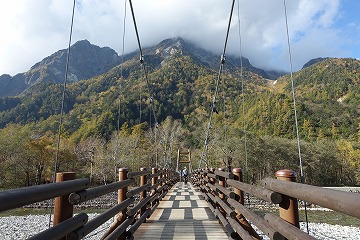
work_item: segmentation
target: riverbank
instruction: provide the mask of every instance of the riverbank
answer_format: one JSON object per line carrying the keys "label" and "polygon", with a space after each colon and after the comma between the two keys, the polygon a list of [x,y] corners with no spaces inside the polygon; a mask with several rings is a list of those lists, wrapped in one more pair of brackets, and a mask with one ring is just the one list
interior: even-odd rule
{"label": "riverbank", "polygon": [[[4,240],[19,239],[25,239],[29,237],[34,235],[39,232],[47,229],[49,224],[49,215],[28,215],[26,216],[14,216],[0,217],[0,239]],[[344,239],[359,239],[360,233],[360,227],[334,225],[323,223],[309,223],[309,234],[317,239],[325,240]],[[109,225],[111,224],[112,220],[109,220],[107,223],[99,227],[95,232],[83,239],[93,240],[100,239],[102,235]],[[306,224],[302,222],[301,225],[301,229],[306,232]],[[89,219],[94,218],[97,214],[89,213]],[[99,232],[95,235],[93,234]]]}

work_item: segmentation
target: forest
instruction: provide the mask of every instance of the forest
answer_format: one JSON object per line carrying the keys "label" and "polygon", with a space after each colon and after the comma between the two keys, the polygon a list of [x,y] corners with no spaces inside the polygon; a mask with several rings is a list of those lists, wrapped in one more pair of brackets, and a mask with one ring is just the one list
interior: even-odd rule
{"label": "forest", "polygon": [[[198,168],[203,147],[217,72],[209,67],[199,64],[188,56],[174,55],[159,65],[159,60],[154,56],[148,56],[151,61],[146,65],[150,86],[146,85],[141,67],[133,58],[97,77],[69,84],[66,92],[60,149],[57,148],[62,85],[52,83],[37,84],[24,94],[0,99],[0,188],[11,188],[41,184],[52,180],[56,151],[59,157],[58,171],[75,171],[78,177],[89,177],[93,184],[106,184],[116,180],[118,167],[127,167],[131,171],[144,167],[175,168],[178,148],[191,149],[193,169]],[[263,177],[273,177],[276,171],[284,168],[293,169],[299,174],[299,157],[290,80],[288,74],[273,82],[245,69],[242,76],[239,68],[224,69],[211,126],[207,158],[210,167],[242,168],[247,182],[257,184]],[[329,58],[294,73],[294,79],[302,161],[306,183],[321,186],[360,185],[360,62],[353,59],[339,59]],[[153,106],[157,116],[157,124],[151,110]]]}

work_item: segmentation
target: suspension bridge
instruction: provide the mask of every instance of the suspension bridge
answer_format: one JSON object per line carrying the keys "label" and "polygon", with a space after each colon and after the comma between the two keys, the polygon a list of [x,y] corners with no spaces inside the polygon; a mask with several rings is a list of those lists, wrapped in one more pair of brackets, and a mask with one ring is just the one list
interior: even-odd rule
{"label": "suspension bridge", "polygon": [[[95,239],[225,239],[263,239],[265,235],[270,239],[316,239],[305,231],[299,229],[299,211],[298,200],[324,207],[360,219],[359,193],[348,192],[313,186],[296,182],[296,173],[291,170],[280,170],[275,173],[277,179],[266,178],[261,181],[262,187],[244,183],[241,168],[234,168],[231,172],[227,172],[222,169],[196,169],[190,174],[188,183],[182,182],[177,172],[165,169],[158,169],[154,168],[150,170],[143,168],[137,172],[130,172],[125,168],[119,168],[119,181],[110,184],[97,187],[89,188],[89,179],[75,179],[75,173],[67,172],[57,174],[57,182],[48,184],[4,191],[0,192],[0,212],[55,198],[53,222],[53,226],[28,238],[29,239],[86,239],[90,236],[95,236]],[[118,203],[92,219],[85,213],[74,214],[75,206],[114,192],[118,190]],[[267,202],[271,207],[261,215],[247,203],[246,196]],[[112,224],[106,224],[110,220]]]}
{"label": "suspension bridge", "polygon": [[[275,174],[277,179],[269,178],[263,179],[261,186],[250,185],[243,180],[243,172],[247,174],[247,163],[243,168],[225,169],[212,169],[207,159],[208,145],[210,139],[212,119],[218,94],[221,76],[226,59],[225,54],[235,1],[233,0],[217,79],[215,84],[203,148],[198,168],[193,170],[190,150],[186,153],[178,151],[177,165],[176,169],[141,168],[139,172],[128,172],[127,168],[119,168],[119,181],[99,187],[89,188],[90,183],[88,179],[75,179],[75,172],[57,173],[59,162],[57,150],[54,172],[56,182],[48,184],[4,191],[0,192],[0,211],[10,210],[49,199],[55,199],[54,214],[48,229],[28,238],[31,239],[82,239],[94,233],[98,234],[98,228],[111,218],[113,223],[96,239],[262,239],[264,235],[271,239],[316,239],[305,231],[299,229],[299,211],[298,200],[322,206],[360,219],[360,207],[359,194],[321,188],[305,184],[303,172],[297,121],[295,96],[292,82],[292,88],[296,129],[298,142],[300,183],[296,183],[296,174],[293,170],[280,169]],[[74,206],[116,191],[118,192],[118,203],[92,219],[85,213],[74,214]],[[154,103],[154,96],[147,75],[133,7],[130,0],[129,1],[140,53],[140,63],[142,67],[153,114],[155,129],[158,123]],[[251,196],[266,201],[278,210],[278,214],[266,213],[262,217],[246,205],[245,196]],[[66,87],[75,3],[74,3],[62,100],[62,106],[57,147],[59,150],[64,100]],[[180,165],[188,164],[190,172],[188,184],[180,180],[185,176],[179,176]],[[284,1],[287,34],[288,32],[286,9],[286,1]],[[291,52],[289,40],[289,58],[291,67]],[[244,131],[246,134],[246,125],[244,121]],[[245,134],[245,149],[247,143]]]}

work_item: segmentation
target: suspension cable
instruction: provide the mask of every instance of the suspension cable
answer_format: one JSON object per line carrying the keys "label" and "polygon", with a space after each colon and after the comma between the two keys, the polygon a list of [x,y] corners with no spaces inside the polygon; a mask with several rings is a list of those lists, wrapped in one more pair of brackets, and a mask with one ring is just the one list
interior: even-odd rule
{"label": "suspension cable", "polygon": [[[117,135],[115,139],[116,139],[116,154],[118,153],[119,149],[120,126],[121,103],[122,89],[121,81],[123,80],[123,69],[124,59],[125,43],[126,23],[126,19],[127,13],[126,6],[127,0],[125,0],[124,3],[124,12],[123,25],[122,44],[121,62],[120,69],[120,78],[119,87],[118,94],[119,92],[118,107],[117,126]],[[116,163],[115,166],[115,182],[117,179],[117,172]],[[117,157],[116,155],[115,158]]]}
{"label": "suspension cable", "polygon": [[[226,107],[226,103],[225,84],[225,80],[223,77],[221,80],[221,95],[222,101],[223,107],[222,105],[223,119],[222,118],[223,126],[223,140],[225,147],[228,143],[227,130],[226,115],[226,111],[227,111]],[[227,171],[231,171],[231,163],[230,165],[227,157],[228,156],[230,152],[230,148],[229,147],[226,151],[224,147],[224,151],[223,161],[226,166]],[[216,112],[217,114],[217,110],[213,110]]]}
{"label": "suspension cable", "polygon": [[153,94],[151,90],[149,81],[144,63],[144,58],[139,35],[137,27],[136,20],[133,8],[132,2],[133,1],[129,0],[132,16],[133,21],[139,49],[140,55],[140,60],[139,60],[142,67],[144,73],[144,77],[146,81],[147,89],[149,97],[150,105],[150,107],[152,110],[153,115],[155,123],[154,123],[156,127],[158,123],[156,114],[154,106],[154,101]]}
{"label": "suspension cable", "polygon": [[221,58],[220,65],[216,82],[215,87],[212,103],[209,116],[209,121],[207,127],[206,133],[205,134],[204,149],[203,149],[199,163],[199,169],[201,166],[203,161],[205,164],[207,169],[208,167],[208,161],[207,157],[209,138],[212,120],[213,112],[214,112],[217,94],[218,94],[219,82],[221,78],[221,74],[225,63],[225,55],[227,44],[230,28],[231,22],[234,6],[235,0],[233,0],[229,18],[227,30],[223,51]]}
{"label": "suspension cable", "polygon": [[[299,133],[298,120],[296,108],[296,102],[294,86],[293,73],[293,68],[291,51],[291,47],[289,33],[288,19],[287,10],[286,0],[284,0],[284,9],[286,28],[287,39],[288,51],[290,68],[290,72],[291,86],[293,101],[294,114],[296,130],[297,142],[298,149],[299,163],[301,182],[301,183],[305,183],[305,177],[304,177],[302,161],[301,152],[300,137]],[[307,232],[309,233],[308,220],[306,203],[304,202],[305,213],[306,221]]]}
{"label": "suspension cable", "polygon": [[[63,87],[61,103],[60,115],[58,131],[57,144],[56,148],[55,161],[54,169],[53,182],[57,181],[56,180],[56,175],[58,170],[59,164],[59,159],[60,145],[61,139],[62,127],[64,111],[64,106],[66,89],[66,85],[68,77],[69,68],[70,56],[71,45],[72,39],[73,25],[75,12],[76,0],[74,0],[73,3],[72,13],[70,30],[68,46],[67,53],[66,66],[64,79],[63,83]],[[50,229],[51,222],[52,210],[53,206],[53,201],[51,201],[51,204],[49,218],[49,222],[48,226]]]}
{"label": "suspension cable", "polygon": [[[146,84],[146,86],[149,97],[150,110],[152,113],[154,118],[154,122],[155,130],[153,133],[155,135],[155,139],[154,139],[156,146],[156,166],[158,162],[158,156],[157,152],[158,150],[157,141],[157,136],[156,131],[158,132],[159,131],[158,126],[157,114],[156,113],[154,103],[154,95],[151,88],[146,69],[144,62],[144,58],[142,49],[140,39],[136,22],[136,20],[133,7],[132,2],[133,1],[129,0],[132,16],[133,21],[139,49],[140,55],[140,63],[142,67]],[[141,99],[140,101],[140,112],[141,110]],[[151,128],[151,120],[150,121],[150,130]],[[151,119],[151,115],[150,118]]]}
{"label": "suspension cable", "polygon": [[238,13],[238,30],[240,53],[240,69],[241,83],[242,103],[243,126],[244,137],[244,141],[245,161],[245,179],[248,184],[248,160],[247,141],[246,121],[245,116],[245,102],[244,87],[244,83],[243,64],[243,59],[242,46],[241,27],[240,8],[240,0],[237,1]]}

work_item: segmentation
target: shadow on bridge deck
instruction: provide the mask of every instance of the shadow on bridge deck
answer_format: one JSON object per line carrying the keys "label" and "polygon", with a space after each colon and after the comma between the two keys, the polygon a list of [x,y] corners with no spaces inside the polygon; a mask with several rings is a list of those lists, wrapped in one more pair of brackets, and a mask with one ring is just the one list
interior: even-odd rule
{"label": "shadow on bridge deck", "polygon": [[134,239],[158,239],[162,240],[175,239],[184,239],[189,240],[194,239],[198,240],[203,239],[228,239],[228,236],[210,209],[208,204],[201,195],[201,193],[196,191],[189,182],[186,186],[183,182],[179,182],[172,188],[160,203],[159,207],[155,211],[145,224],[144,222],[134,235]]}

